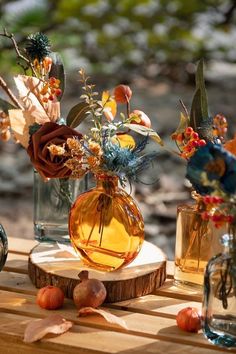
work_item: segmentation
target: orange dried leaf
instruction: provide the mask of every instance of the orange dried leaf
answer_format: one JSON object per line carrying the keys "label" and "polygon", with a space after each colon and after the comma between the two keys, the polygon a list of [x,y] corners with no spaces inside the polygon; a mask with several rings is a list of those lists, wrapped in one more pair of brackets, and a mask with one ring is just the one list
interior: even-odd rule
{"label": "orange dried leaf", "polygon": [[224,144],[224,148],[228,151],[232,153],[234,155],[236,155],[236,134],[234,138],[234,139],[228,141]]}
{"label": "orange dried leaf", "polygon": [[85,316],[96,313],[97,314],[101,315],[107,322],[118,325],[123,328],[128,329],[126,322],[122,319],[114,315],[109,312],[103,310],[97,309],[90,307],[83,307],[85,308],[81,308],[78,312],[78,316]]}
{"label": "orange dried leaf", "polygon": [[31,343],[39,340],[49,333],[58,334],[58,335],[63,333],[69,330],[72,326],[72,322],[65,320],[62,316],[57,314],[53,314],[45,318],[44,319],[31,321],[27,326],[25,330],[24,337],[24,342],[29,343]]}

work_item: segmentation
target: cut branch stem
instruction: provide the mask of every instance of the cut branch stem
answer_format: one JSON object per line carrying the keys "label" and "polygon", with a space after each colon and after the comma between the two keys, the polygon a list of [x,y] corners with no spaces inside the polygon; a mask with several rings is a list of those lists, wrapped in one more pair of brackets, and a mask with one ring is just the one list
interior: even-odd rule
{"label": "cut branch stem", "polygon": [[[28,67],[31,69],[33,75],[37,77],[37,74],[32,63],[31,62],[27,57],[22,54],[19,48],[15,38],[13,34],[12,33],[8,33],[6,29],[5,28],[3,33],[0,33],[0,37],[1,36],[5,37],[11,40],[18,58],[26,62]],[[23,67],[24,71],[27,69]],[[20,66],[22,66],[21,63]]]}
{"label": "cut branch stem", "polygon": [[0,86],[8,96],[17,108],[24,110],[23,109],[23,108],[15,96],[9,88],[3,78],[0,75]]}

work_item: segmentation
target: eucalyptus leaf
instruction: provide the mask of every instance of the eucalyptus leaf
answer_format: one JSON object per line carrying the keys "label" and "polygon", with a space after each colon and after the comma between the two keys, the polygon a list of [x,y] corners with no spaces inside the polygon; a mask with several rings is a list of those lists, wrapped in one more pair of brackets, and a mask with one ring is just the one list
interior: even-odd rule
{"label": "eucalyptus leaf", "polygon": [[200,89],[197,89],[195,93],[193,98],[192,103],[190,114],[190,125],[193,129],[194,131],[198,132],[198,127],[200,127],[202,122],[202,118],[201,103],[201,96]]}
{"label": "eucalyptus leaf", "polygon": [[[204,75],[204,63],[202,59],[201,59],[198,64],[196,72],[196,90],[192,102],[190,114],[190,125],[193,129],[199,133],[202,138],[209,140],[209,136],[212,136],[211,132],[212,128],[212,124],[210,124],[208,108],[208,103],[207,94],[205,86]],[[204,125],[204,130],[203,128]]]}
{"label": "eucalyptus leaf", "polygon": [[77,127],[89,114],[89,104],[88,104],[85,102],[81,102],[72,107],[68,114],[66,119],[67,125],[73,128]]}
{"label": "eucalyptus leaf", "polygon": [[205,86],[204,73],[204,63],[203,59],[201,59],[198,64],[196,74],[196,88],[199,89],[200,89],[201,97],[201,106],[202,118],[203,120],[208,118],[209,113],[208,110],[208,103],[207,94]]}
{"label": "eucalyptus leaf", "polygon": [[138,124],[124,124],[124,126],[137,133],[145,136],[149,136],[152,140],[156,141],[159,145],[163,146],[164,144],[162,140],[158,134],[152,129]]}
{"label": "eucalyptus leaf", "polygon": [[9,109],[15,109],[16,107],[12,104],[11,104],[7,101],[1,98],[0,99],[0,110],[4,111],[7,115]]}
{"label": "eucalyptus leaf", "polygon": [[62,98],[65,88],[65,78],[64,65],[62,59],[62,58],[59,53],[55,52],[49,53],[52,60],[52,64],[51,69],[49,73],[49,77],[54,77],[60,80],[60,88],[62,92],[60,96],[58,96],[58,98],[59,102]]}

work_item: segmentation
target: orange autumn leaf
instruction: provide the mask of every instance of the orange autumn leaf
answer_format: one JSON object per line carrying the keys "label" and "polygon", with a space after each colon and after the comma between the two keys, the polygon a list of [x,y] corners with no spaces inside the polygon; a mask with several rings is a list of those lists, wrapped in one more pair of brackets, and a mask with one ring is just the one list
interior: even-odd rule
{"label": "orange autumn leaf", "polygon": [[228,151],[232,153],[234,155],[236,155],[236,136],[235,134],[234,139],[228,141],[224,144],[224,148]]}

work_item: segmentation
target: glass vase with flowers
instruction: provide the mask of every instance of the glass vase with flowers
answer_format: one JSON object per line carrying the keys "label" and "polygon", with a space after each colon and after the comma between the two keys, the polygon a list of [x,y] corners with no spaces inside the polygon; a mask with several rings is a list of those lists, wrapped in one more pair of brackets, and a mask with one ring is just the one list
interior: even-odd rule
{"label": "glass vase with flowers", "polygon": [[214,344],[225,347],[236,347],[236,158],[235,154],[236,150],[236,139],[228,142],[223,146],[221,145],[208,143],[205,147],[201,149],[189,160],[188,173],[193,183],[207,190],[208,194],[204,197],[204,201],[206,208],[202,215],[204,220],[210,220],[214,223],[216,228],[220,228],[225,227],[228,232],[221,237],[221,242],[224,247],[223,251],[215,255],[209,261],[206,267],[204,282],[204,288],[203,309],[202,313],[203,319],[203,331],[206,337]]}
{"label": "glass vase with flowers", "polygon": [[[84,71],[80,70],[81,81],[83,89],[82,101],[69,113],[67,122],[74,126],[81,123],[85,119],[90,117],[91,126],[87,134],[81,138],[73,135],[66,140],[62,156],[66,158],[64,165],[71,170],[71,177],[80,178],[90,172],[94,175],[97,183],[96,187],[80,195],[71,208],[69,219],[70,238],[73,246],[78,251],[84,262],[95,268],[108,271],[116,270],[130,263],[137,255],[141,248],[144,238],[144,223],[140,211],[133,198],[123,188],[127,182],[137,181],[139,173],[145,169],[154,159],[157,153],[143,153],[149,137],[162,144],[161,140],[157,133],[151,129],[151,121],[144,112],[137,110],[131,112],[130,107],[132,92],[127,85],[119,85],[114,90],[114,96],[107,91],[102,93],[101,99],[97,99],[98,93],[94,91],[94,86],[89,83]],[[53,144],[47,148],[55,156],[61,153],[61,144]],[[121,119],[116,121],[117,104],[125,104],[126,112],[121,114]],[[131,131],[141,134],[142,138],[137,143],[129,133]]]}
{"label": "glass vase with flowers", "polygon": [[[221,248],[217,241],[218,237],[220,231],[216,229],[212,221],[208,220],[202,218],[202,213],[207,209],[203,199],[207,191],[193,183],[193,189],[192,196],[195,202],[194,204],[187,204],[179,205],[177,209],[176,243],[175,254],[175,271],[174,275],[175,283],[179,285],[188,285],[197,288],[201,291],[203,283],[204,271],[206,265],[208,261],[217,251],[219,252]],[[172,134],[172,138],[175,142],[179,150],[179,155],[186,160],[187,164],[196,153],[209,142],[216,143],[221,143],[227,130],[227,123],[225,117],[219,113],[212,119],[208,112],[207,94],[205,87],[203,69],[203,62],[201,59],[197,66],[196,75],[196,91],[193,98],[190,115],[181,100],[183,111],[181,114],[179,126],[174,134]],[[191,178],[187,174],[187,178],[192,182]]]}
{"label": "glass vase with flowers", "polygon": [[[39,240],[58,239],[52,232],[52,227],[55,227],[57,236],[61,236],[61,224],[65,225],[65,221],[72,201],[75,194],[69,183],[80,180],[90,172],[96,177],[98,184],[94,190],[84,193],[77,199],[70,212],[70,237],[72,244],[86,262],[99,269],[112,270],[122,267],[132,261],[140,250],[144,236],[144,225],[141,213],[132,197],[122,189],[127,182],[138,180],[138,173],[146,169],[157,153],[142,153],[150,137],[162,146],[162,141],[156,132],[151,129],[151,121],[145,113],[139,110],[131,111],[130,104],[132,92],[128,86],[120,85],[115,88],[113,96],[106,90],[98,100],[98,93],[94,91],[94,85],[90,84],[83,70],[80,71],[83,94],[79,103],[72,107],[64,121],[60,117],[60,99],[63,93],[64,81],[63,66],[58,55],[50,52],[49,42],[46,36],[39,33],[29,37],[22,53],[13,36],[6,32],[2,34],[12,40],[17,54],[26,63],[25,74],[14,77],[18,92],[18,97],[14,96],[7,86],[4,87],[14,107],[7,106],[5,110],[10,128],[16,140],[20,142],[26,150],[36,171],[46,183],[49,179],[48,189],[42,188],[34,189],[40,193],[40,198],[36,198],[38,203],[43,201],[44,206],[36,206],[37,235]],[[87,118],[88,122],[88,133],[83,135],[74,129]],[[125,106],[126,112],[120,114],[120,119],[116,120],[117,103]],[[131,131],[143,138],[136,141],[129,133]]]}
{"label": "glass vase with flowers", "polygon": [[[14,79],[18,92],[18,96],[14,95],[0,75],[0,87],[4,90],[9,101],[0,100],[0,133],[4,141],[8,140],[12,134],[16,142],[20,143],[28,152],[34,167],[34,226],[35,236],[38,241],[63,242],[69,241],[68,228],[68,212],[76,196],[87,188],[84,180],[70,179],[70,170],[64,166],[64,157],[57,156],[55,160],[48,149],[49,144],[60,141],[61,145],[72,132],[60,114],[60,103],[64,90],[64,70],[62,61],[59,54],[51,51],[49,39],[42,33],[33,34],[27,37],[26,42],[19,47],[13,34],[9,34],[6,30],[0,35],[10,39],[25,75],[17,75]],[[38,129],[37,142],[33,136]],[[74,131],[74,136],[82,136]]]}

